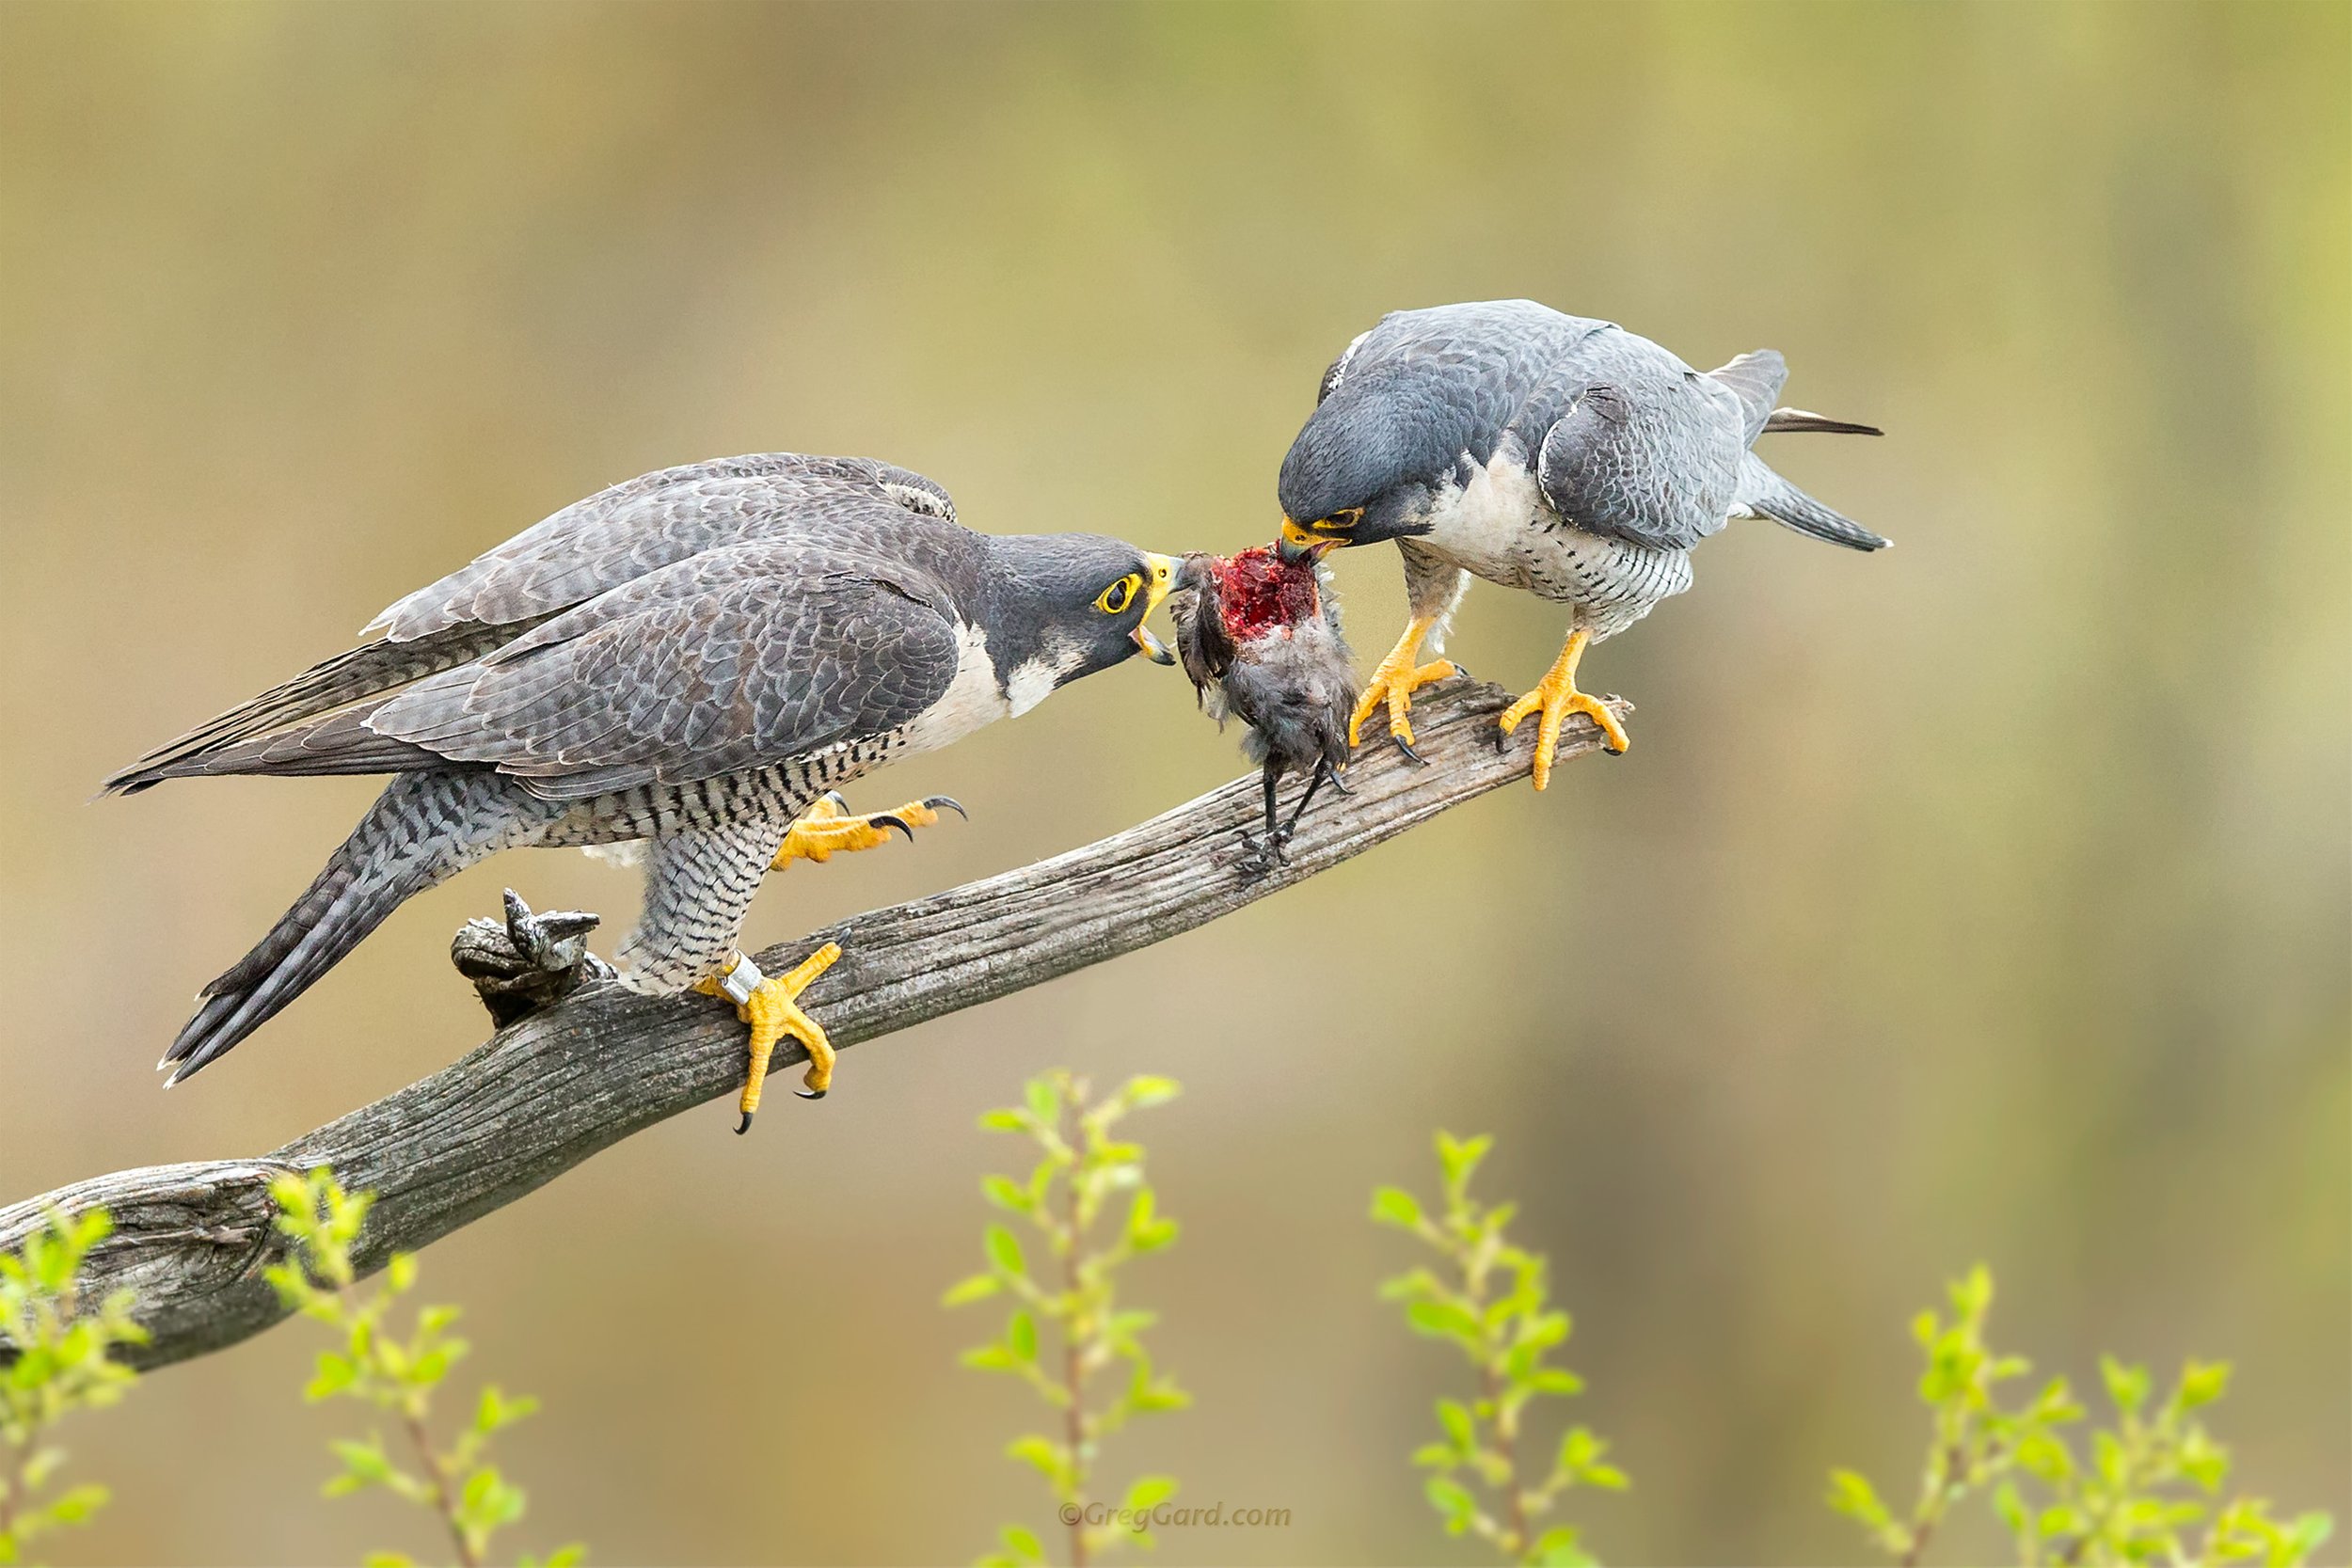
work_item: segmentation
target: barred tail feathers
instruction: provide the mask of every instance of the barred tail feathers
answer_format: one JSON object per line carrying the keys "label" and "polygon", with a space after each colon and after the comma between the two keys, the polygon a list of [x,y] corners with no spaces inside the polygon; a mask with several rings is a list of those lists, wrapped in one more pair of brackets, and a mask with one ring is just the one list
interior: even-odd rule
{"label": "barred tail feathers", "polygon": [[391,783],[299,899],[247,955],[204,988],[200,1007],[174,1040],[159,1066],[173,1068],[171,1085],[203,1069],[286,1006],[351,951],[402,903],[493,852],[516,819],[514,784],[485,769],[445,769],[402,775]]}

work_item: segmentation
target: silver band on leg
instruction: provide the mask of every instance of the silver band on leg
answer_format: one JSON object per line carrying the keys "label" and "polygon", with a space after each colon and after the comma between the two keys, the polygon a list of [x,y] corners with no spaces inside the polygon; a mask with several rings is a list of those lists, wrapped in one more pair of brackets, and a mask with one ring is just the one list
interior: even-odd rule
{"label": "silver band on leg", "polygon": [[739,1006],[747,1005],[755,990],[767,978],[749,956],[738,953],[732,965],[720,974],[718,982],[723,995]]}

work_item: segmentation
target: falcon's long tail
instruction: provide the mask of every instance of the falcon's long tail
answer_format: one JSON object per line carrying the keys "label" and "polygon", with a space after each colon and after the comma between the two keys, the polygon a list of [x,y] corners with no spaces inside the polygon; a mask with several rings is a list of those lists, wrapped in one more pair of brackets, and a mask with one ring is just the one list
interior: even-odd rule
{"label": "falcon's long tail", "polygon": [[1761,433],[1826,433],[1881,436],[1885,433],[1878,427],[1836,419],[1796,408],[1781,407],[1772,410],[1762,426]]}
{"label": "falcon's long tail", "polygon": [[1893,541],[1874,533],[1805,494],[1775,472],[1751,452],[1743,455],[1737,484],[1737,505],[1751,515],[1767,516],[1797,531],[1854,550],[1872,551],[1889,546]]}
{"label": "falcon's long tail", "polygon": [[203,989],[199,1009],[175,1039],[159,1065],[176,1067],[168,1083],[177,1084],[216,1059],[279,1011],[346,955],[403,902],[495,851],[522,816],[528,800],[513,783],[486,769],[442,769],[401,775],[389,786],[307,891],[244,958]]}

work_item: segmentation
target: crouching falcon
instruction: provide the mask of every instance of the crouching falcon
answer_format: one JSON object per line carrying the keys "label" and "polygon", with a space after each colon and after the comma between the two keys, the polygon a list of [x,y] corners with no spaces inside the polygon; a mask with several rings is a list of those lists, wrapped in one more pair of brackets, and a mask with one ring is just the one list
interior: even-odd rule
{"label": "crouching falcon", "polygon": [[1422,642],[1439,638],[1471,575],[1568,606],[1570,627],[1560,656],[1536,688],[1502,714],[1502,734],[1539,715],[1534,784],[1546,787],[1560,729],[1571,713],[1589,716],[1615,753],[1629,744],[1614,715],[1574,683],[1584,648],[1627,627],[1692,582],[1689,551],[1735,517],[1764,516],[1820,540],[1867,552],[1890,544],[1796,489],[1749,450],[1762,433],[1803,430],[1877,436],[1877,429],[1773,405],[1788,372],[1780,354],[1763,350],[1701,373],[1661,346],[1604,321],[1575,318],[1526,300],[1463,304],[1391,314],[1355,341],[1324,375],[1316,406],[1279,471],[1282,551],[1312,559],[1334,547],[1395,539],[1404,558],[1410,617],[1405,632],[1367,682],[1351,721],[1350,743],[1384,706],[1394,742],[1412,756],[1409,708],[1413,689],[1456,672],[1450,661],[1419,662]]}
{"label": "crouching falcon", "polygon": [[1095,534],[988,536],[960,526],[947,492],[920,475],[872,460],[764,453],[645,474],[568,507],[386,610],[373,626],[383,634],[215,719],[107,780],[121,794],[193,774],[392,774],[393,781],[305,894],[249,954],[214,981],[165,1057],[175,1084],[216,1059],[299,995],[407,898],[503,848],[642,844],[647,881],[641,924],[619,946],[622,983],[650,994],[696,989],[730,999],[752,1028],[741,1126],[748,1127],[771,1050],[787,1034],[809,1051],[808,1092],[825,1092],[834,1053],[795,998],[840,952],[830,943],[790,975],[765,976],[736,944],[752,899],[768,869],[882,843],[890,828],[935,821],[926,802],[863,818],[841,812],[834,788],[900,756],[938,748],[1033,705],[1060,686],[1141,653],[1173,662],[1143,622],[1172,583],[1172,561]]}

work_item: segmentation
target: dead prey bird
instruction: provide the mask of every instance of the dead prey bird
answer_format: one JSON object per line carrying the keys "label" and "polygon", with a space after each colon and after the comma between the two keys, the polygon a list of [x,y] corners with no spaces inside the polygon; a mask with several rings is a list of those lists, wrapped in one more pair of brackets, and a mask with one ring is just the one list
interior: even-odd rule
{"label": "dead prey bird", "polygon": [[[1326,780],[1345,794],[1339,773],[1348,755],[1348,725],[1358,694],[1351,656],[1342,636],[1337,603],[1325,593],[1318,567],[1303,560],[1288,561],[1268,546],[1227,558],[1194,552],[1183,560],[1169,599],[1179,656],[1204,710],[1219,721],[1238,717],[1248,727],[1244,752],[1263,766],[1264,835],[1249,840],[1248,873],[1262,876],[1284,861],[1283,850],[1313,796]],[[1305,773],[1309,781],[1287,822],[1278,820],[1278,781],[1289,772]]]}

